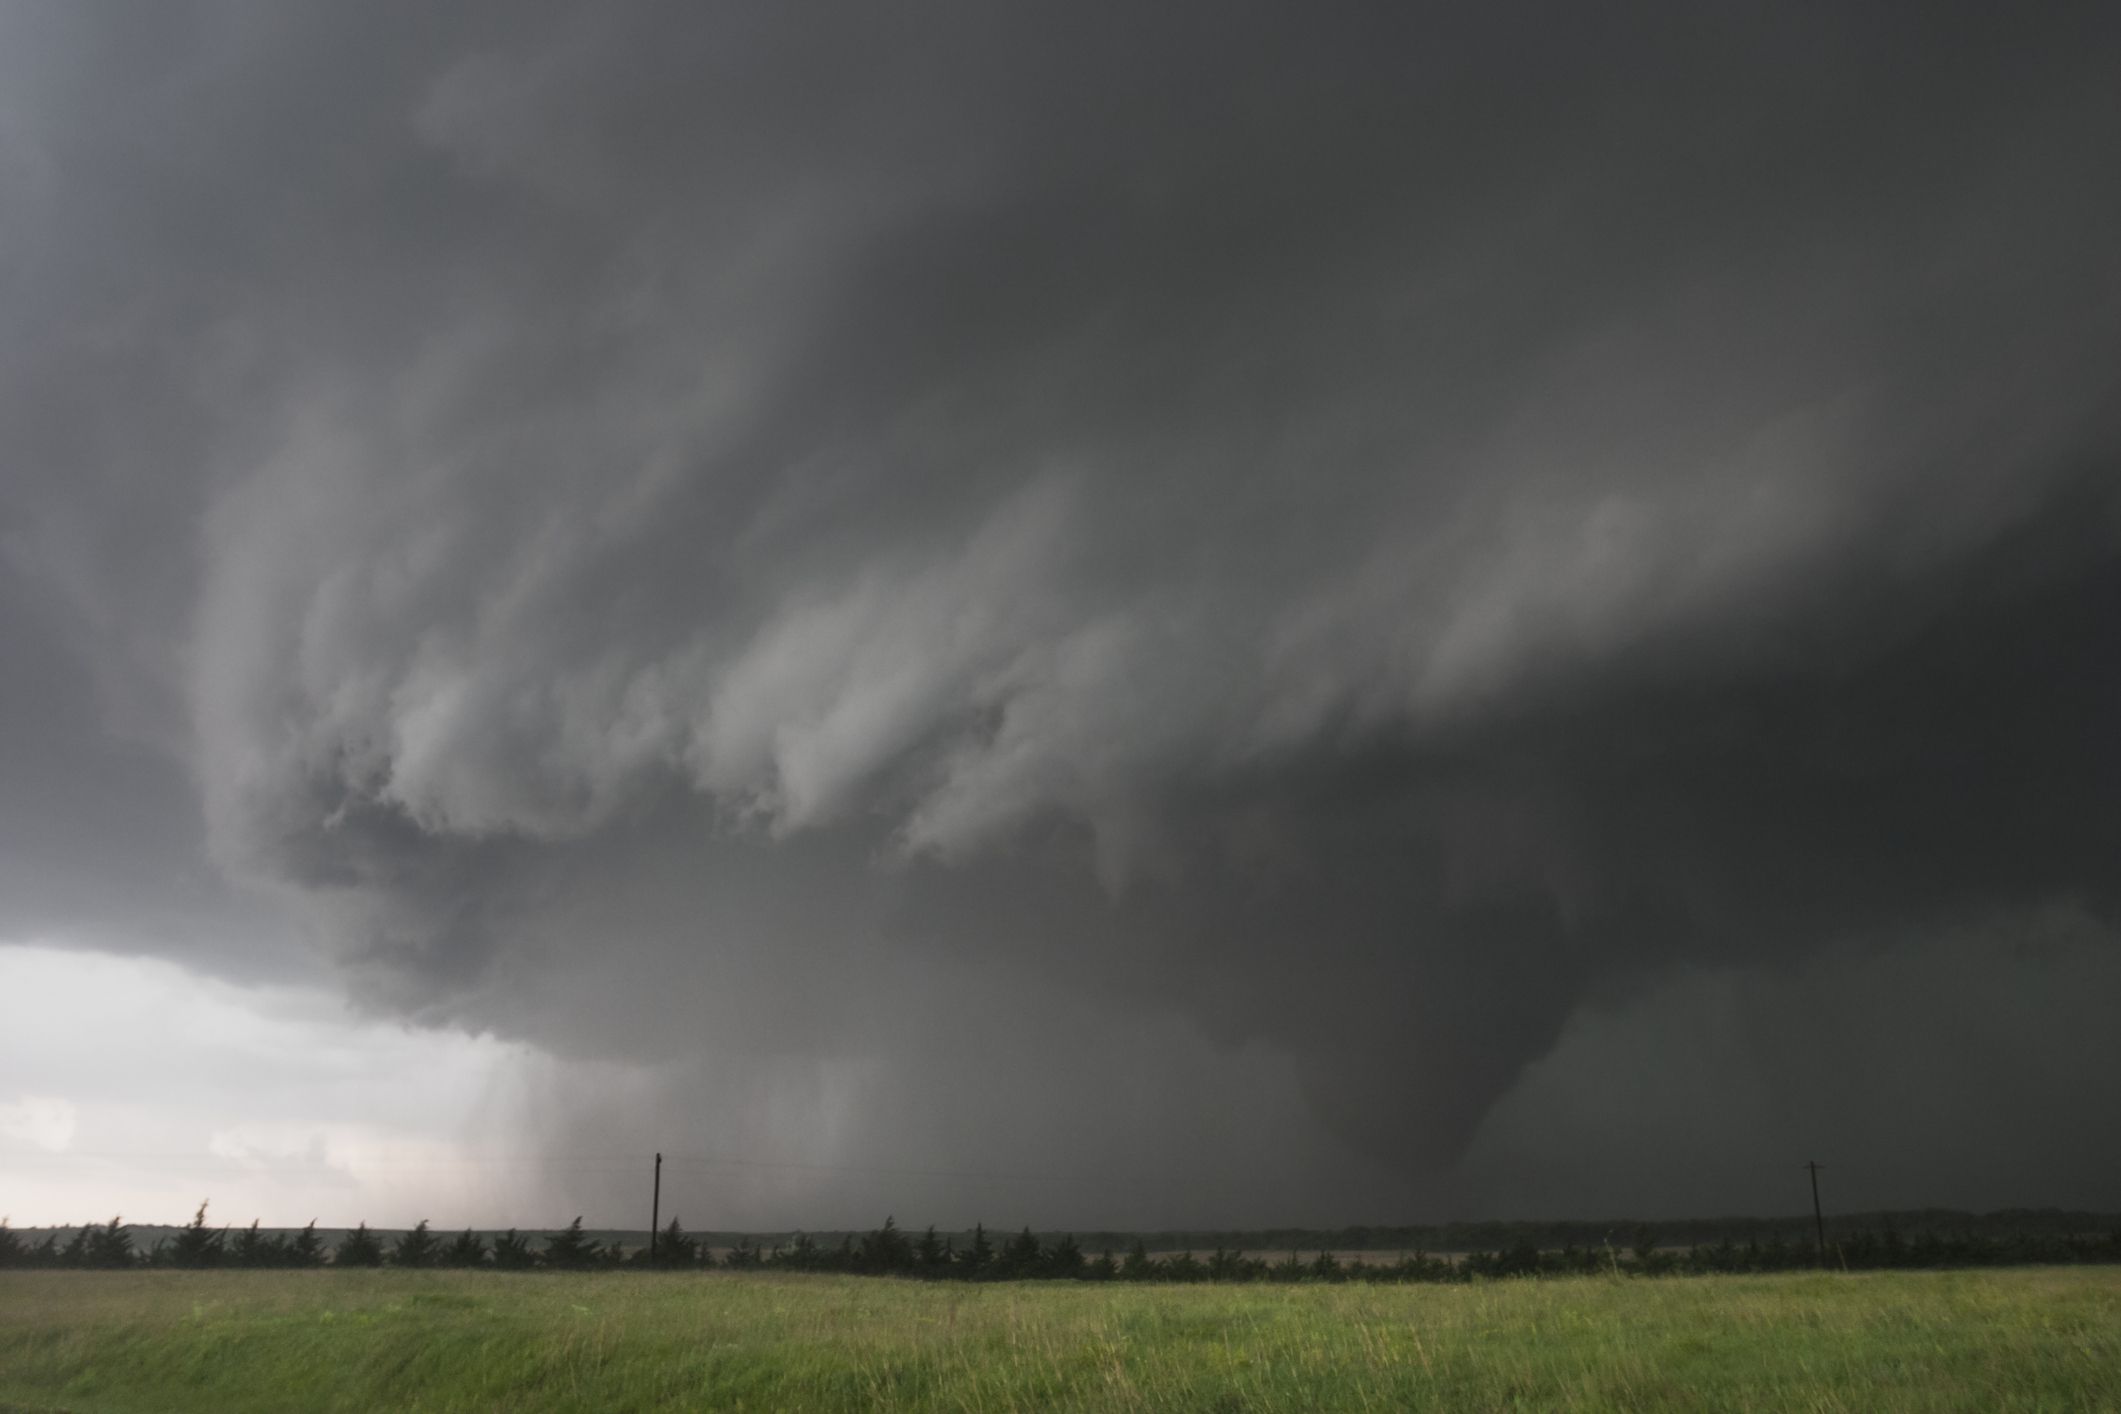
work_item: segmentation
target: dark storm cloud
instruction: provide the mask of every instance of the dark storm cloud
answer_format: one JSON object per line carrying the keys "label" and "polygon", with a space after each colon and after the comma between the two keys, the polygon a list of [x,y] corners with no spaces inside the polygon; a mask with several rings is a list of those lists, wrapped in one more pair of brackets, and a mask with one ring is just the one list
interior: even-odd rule
{"label": "dark storm cloud", "polygon": [[[2102,9],[1976,10],[1235,7],[1215,13],[1066,7],[345,9],[226,4],[11,14],[3,92],[8,566],[52,608],[9,613],[9,653],[47,655],[58,623],[113,730],[189,773],[217,866],[316,929],[371,996],[579,1051],[695,1066],[855,1064],[863,1097],[845,1151],[1136,1163],[1177,1192],[1244,1151],[1237,1127],[1176,1143],[1152,1116],[1208,1109],[1291,1125],[1302,1160],[1229,1201],[1229,1213],[1432,1194],[1495,1104],[1594,1007],[1655,995],[1677,968],[1786,979],[1887,950],[1919,973],[1922,936],[1994,937],[2062,905],[2109,929],[2117,839],[2118,307],[2119,33]],[[10,754],[37,757],[79,709],[35,693],[9,700]]]}

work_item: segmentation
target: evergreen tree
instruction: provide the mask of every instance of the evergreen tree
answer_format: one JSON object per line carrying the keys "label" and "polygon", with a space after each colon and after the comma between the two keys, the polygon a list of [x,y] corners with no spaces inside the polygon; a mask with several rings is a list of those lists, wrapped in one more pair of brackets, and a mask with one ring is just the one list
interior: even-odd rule
{"label": "evergreen tree", "polygon": [[58,1264],[70,1268],[80,1268],[90,1265],[89,1254],[92,1235],[95,1229],[90,1225],[85,1225],[75,1231],[63,1249],[57,1255]]}
{"label": "evergreen tree", "polygon": [[1037,1275],[1041,1268],[1043,1252],[1038,1241],[1027,1225],[1020,1234],[1011,1238],[1002,1251],[999,1263],[999,1274],[1007,1278],[1023,1278]]}
{"label": "evergreen tree", "polygon": [[367,1229],[364,1221],[344,1238],[334,1253],[333,1265],[337,1267],[379,1267],[384,1259],[384,1251],[380,1240]]}
{"label": "evergreen tree", "polygon": [[129,1229],[115,1215],[105,1227],[87,1229],[88,1237],[83,1257],[83,1265],[105,1269],[129,1267],[136,1263],[133,1239]]}
{"label": "evergreen tree", "polygon": [[11,1228],[6,1216],[0,1216],[0,1268],[20,1267],[26,1265],[32,1253]]}
{"label": "evergreen tree", "polygon": [[746,1270],[760,1268],[765,1262],[764,1256],[748,1237],[739,1237],[735,1245],[730,1248],[723,1260],[723,1265],[732,1270]]}
{"label": "evergreen tree", "polygon": [[656,1266],[664,1268],[687,1268],[697,1265],[699,1260],[699,1242],[685,1233],[677,1217],[673,1218],[655,1242],[653,1262]]}
{"label": "evergreen tree", "polygon": [[279,1234],[266,1234],[262,1232],[259,1221],[255,1219],[250,1226],[238,1233],[226,1256],[228,1262],[239,1267],[253,1269],[288,1265],[286,1239]]}
{"label": "evergreen tree", "polygon": [[46,1239],[33,1250],[29,1265],[43,1269],[49,1269],[65,1265],[67,1260],[60,1247],[57,1230],[47,1232]]}
{"label": "evergreen tree", "polygon": [[203,1199],[190,1224],[180,1231],[169,1249],[168,1258],[170,1265],[182,1268],[206,1268],[220,1265],[224,1254],[226,1231],[208,1229],[205,1218],[208,1203]]}
{"label": "evergreen tree", "polygon": [[1043,1266],[1046,1275],[1062,1279],[1078,1279],[1083,1276],[1086,1263],[1084,1254],[1072,1235],[1063,1234],[1045,1254]]}
{"label": "evergreen tree", "polygon": [[1110,1249],[1105,1249],[1100,1256],[1087,1264],[1084,1271],[1084,1278],[1095,1281],[1107,1281],[1115,1279],[1119,1273],[1119,1268]]}
{"label": "evergreen tree", "polygon": [[1417,1248],[1408,1260],[1408,1279],[1437,1282],[1454,1280],[1459,1275],[1453,1264],[1446,1259],[1429,1256],[1424,1250]]}
{"label": "evergreen tree", "polygon": [[994,1265],[994,1254],[992,1246],[984,1231],[983,1224],[977,1224],[971,1242],[957,1260],[960,1274],[969,1279],[981,1279],[989,1275]]}
{"label": "evergreen tree", "polygon": [[468,1228],[442,1251],[439,1259],[442,1265],[458,1268],[480,1267],[486,1264],[487,1252],[485,1244],[472,1229]]}
{"label": "evergreen tree", "polygon": [[913,1267],[918,1274],[931,1277],[938,1275],[946,1268],[948,1259],[946,1246],[938,1237],[935,1227],[930,1224],[915,1245],[913,1253]]}
{"label": "evergreen tree", "polygon": [[401,1235],[393,1248],[391,1259],[393,1265],[408,1268],[419,1268],[433,1265],[439,1254],[439,1242],[431,1232],[428,1220],[422,1218],[413,1229]]}
{"label": "evergreen tree", "polygon": [[294,1238],[282,1247],[283,1260],[288,1267],[311,1268],[321,1266],[325,1258],[322,1241],[316,1231],[316,1220],[312,1219]]}
{"label": "evergreen tree", "polygon": [[252,1218],[249,1225],[235,1235],[235,1240],[228,1243],[227,1260],[232,1268],[253,1268],[264,1265],[259,1260],[259,1253],[265,1249],[265,1234],[259,1225],[259,1219]]}
{"label": "evergreen tree", "polygon": [[1138,1237],[1118,1271],[1122,1280],[1141,1281],[1152,1279],[1156,1274],[1157,1263],[1149,1256],[1144,1241]]}
{"label": "evergreen tree", "polygon": [[559,1269],[582,1269],[594,1265],[599,1255],[599,1245],[583,1235],[582,1218],[578,1215],[564,1231],[548,1237],[544,1260],[547,1266]]}
{"label": "evergreen tree", "polygon": [[502,1270],[525,1270],[535,1266],[535,1255],[528,1240],[512,1228],[494,1240],[492,1256],[494,1268]]}
{"label": "evergreen tree", "polygon": [[858,1270],[879,1274],[901,1273],[911,1269],[914,1262],[914,1249],[905,1236],[896,1226],[894,1217],[888,1216],[881,1228],[864,1237],[855,1262]]}
{"label": "evergreen tree", "polygon": [[1322,1281],[1339,1281],[1344,1274],[1341,1265],[1332,1252],[1321,1248],[1315,1261],[1311,1264],[1310,1275],[1313,1280]]}

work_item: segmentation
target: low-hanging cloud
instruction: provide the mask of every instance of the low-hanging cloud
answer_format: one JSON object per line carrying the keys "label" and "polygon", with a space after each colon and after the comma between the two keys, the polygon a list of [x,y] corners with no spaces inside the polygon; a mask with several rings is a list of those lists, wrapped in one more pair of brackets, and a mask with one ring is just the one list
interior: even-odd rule
{"label": "low-hanging cloud", "polygon": [[[912,1143],[1058,1164],[1071,1146],[1184,1189],[1242,1152],[1235,1129],[1182,1153],[1146,1110],[1114,1106],[1110,1140],[1085,1141],[1115,1087],[1171,1088],[1163,1109],[1271,1114],[1302,1157],[1221,1211],[1463,1195],[1447,1178],[1491,1111],[1589,1008],[1651,995],[1681,968],[1778,979],[1881,954],[1924,968],[1922,940],[2066,906],[2112,927],[2121,678],[2108,645],[2121,601],[2121,302],[2104,233],[2121,209],[2115,22],[2092,8],[2031,15],[1333,8],[1194,16],[1108,7],[737,7],[678,18],[649,6],[369,7],[324,16],[201,2],[138,17],[16,13],[0,124],[7,217],[7,567],[24,588],[9,642],[68,645],[73,685],[7,715],[25,756],[92,696],[115,738],[172,765],[198,806],[213,870],[310,933],[372,1000],[568,1050],[677,1067],[853,1065],[877,1118],[839,1129],[855,1156]],[[169,852],[169,830],[111,855],[112,871]]]}

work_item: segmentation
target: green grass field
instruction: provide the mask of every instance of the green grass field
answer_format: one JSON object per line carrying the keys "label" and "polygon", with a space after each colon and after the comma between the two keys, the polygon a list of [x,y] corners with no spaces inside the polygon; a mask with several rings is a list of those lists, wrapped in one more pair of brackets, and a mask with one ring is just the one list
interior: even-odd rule
{"label": "green grass field", "polygon": [[2121,1268],[1965,1272],[1698,1278],[1513,1280],[1464,1286],[1116,1286],[1077,1284],[926,1285],[882,1279],[724,1274],[517,1275],[437,1272],[0,1273],[0,1411],[615,1411],[661,1409],[1173,1410],[1486,1409],[2121,1410]]}

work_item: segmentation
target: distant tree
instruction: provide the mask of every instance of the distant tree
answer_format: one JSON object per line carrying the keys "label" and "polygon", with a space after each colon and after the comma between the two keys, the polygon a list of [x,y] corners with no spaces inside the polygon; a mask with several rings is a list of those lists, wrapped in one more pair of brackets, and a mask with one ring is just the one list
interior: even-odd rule
{"label": "distant tree", "polygon": [[724,1256],[723,1265],[734,1270],[756,1269],[764,1264],[765,1258],[756,1245],[747,1237],[740,1237]]}
{"label": "distant tree", "polygon": [[940,1274],[946,1269],[948,1262],[948,1249],[946,1244],[940,1239],[934,1226],[930,1224],[915,1244],[913,1251],[913,1269],[920,1275],[932,1277]]}
{"label": "distant tree", "polygon": [[1433,1256],[1418,1248],[1404,1260],[1405,1279],[1433,1282],[1455,1281],[1462,1275],[1457,1267],[1447,1259]]}
{"label": "distant tree", "polygon": [[1006,1278],[1022,1278],[1038,1275],[1042,1264],[1043,1252],[1038,1240],[1027,1225],[1019,1234],[1011,1238],[1004,1246],[1000,1254],[998,1274]]}
{"label": "distant tree", "polygon": [[494,1240],[492,1255],[493,1265],[499,1270],[525,1270],[534,1266],[536,1259],[528,1238],[522,1236],[512,1228]]}
{"label": "distant tree", "polygon": [[1137,1281],[1151,1280],[1156,1274],[1157,1264],[1150,1256],[1142,1239],[1137,1238],[1120,1267],[1118,1274],[1122,1280]]}
{"label": "distant tree", "polygon": [[32,1252],[10,1227],[7,1216],[0,1216],[0,1268],[20,1267],[28,1264]]}
{"label": "distant tree", "polygon": [[699,1242],[686,1234],[677,1218],[673,1218],[654,1243],[653,1265],[663,1268],[687,1268],[697,1265],[699,1260]]}
{"label": "distant tree", "polygon": [[1180,1251],[1160,1263],[1161,1275],[1169,1281],[1190,1282],[1201,1280],[1206,1270],[1191,1251]]}
{"label": "distant tree", "polygon": [[1072,1235],[1064,1234],[1044,1254],[1043,1268],[1046,1275],[1061,1279],[1080,1279],[1084,1274],[1086,1263],[1084,1254]]}
{"label": "distant tree", "polygon": [[277,1237],[269,1237],[262,1232],[259,1221],[254,1219],[252,1224],[238,1233],[227,1251],[226,1260],[236,1267],[248,1269],[277,1265],[278,1252],[274,1250],[279,1244]]}
{"label": "distant tree", "polygon": [[383,1264],[384,1250],[381,1241],[368,1230],[364,1222],[345,1236],[333,1255],[333,1265],[337,1267],[377,1267]]}
{"label": "distant tree", "polygon": [[419,1268],[432,1266],[439,1255],[440,1245],[438,1239],[432,1234],[428,1220],[422,1218],[413,1229],[401,1235],[393,1247],[391,1261],[393,1265],[406,1268]]}
{"label": "distant tree", "polygon": [[106,1226],[88,1228],[88,1240],[83,1256],[83,1264],[90,1267],[110,1269],[132,1266],[138,1261],[130,1229],[115,1215]]}
{"label": "distant tree", "polygon": [[90,1255],[91,1244],[96,1230],[92,1225],[85,1225],[75,1230],[63,1249],[57,1253],[57,1264],[70,1268],[91,1266]]}
{"label": "distant tree", "polygon": [[1276,1281],[1289,1282],[1300,1281],[1305,1274],[1305,1267],[1292,1247],[1281,1262],[1276,1263],[1271,1270],[1270,1275]]}
{"label": "distant tree", "polygon": [[853,1263],[857,1270],[878,1274],[894,1274],[910,1271],[914,1263],[914,1248],[902,1232],[897,1228],[894,1217],[887,1216],[882,1226],[864,1237]]}
{"label": "distant tree", "polygon": [[1086,1279],[1094,1281],[1110,1281],[1118,1276],[1119,1268],[1110,1250],[1106,1249],[1095,1259],[1086,1264],[1083,1274]]}
{"label": "distant tree", "polygon": [[207,1200],[202,1200],[190,1224],[179,1231],[167,1254],[170,1265],[182,1268],[206,1268],[219,1266],[224,1256],[226,1232],[209,1228],[206,1223]]}
{"label": "distant tree", "polygon": [[451,1241],[439,1254],[440,1265],[457,1268],[479,1267],[485,1265],[487,1257],[486,1245],[471,1228],[467,1228],[464,1232]]}
{"label": "distant tree", "polygon": [[980,1279],[990,1275],[995,1263],[993,1248],[984,1231],[983,1224],[976,1224],[972,1240],[957,1259],[959,1274],[970,1279]]}
{"label": "distant tree", "polygon": [[53,1230],[47,1233],[44,1241],[33,1249],[30,1258],[29,1265],[39,1268],[48,1269],[66,1265],[66,1258],[60,1246],[58,1232]]}
{"label": "distant tree", "polygon": [[1516,1276],[1537,1275],[1546,1268],[1546,1257],[1539,1247],[1530,1240],[1521,1240],[1501,1253],[1504,1274]]}
{"label": "distant tree", "polygon": [[548,1237],[544,1258],[546,1265],[558,1269],[583,1269],[594,1265],[599,1255],[599,1245],[582,1233],[582,1218],[578,1215],[564,1231]]}
{"label": "distant tree", "polygon": [[224,1257],[228,1265],[247,1269],[261,1265],[258,1258],[266,1242],[259,1220],[255,1219],[247,1228],[235,1231],[226,1246]]}
{"label": "distant tree", "polygon": [[307,1268],[321,1266],[325,1259],[323,1243],[316,1231],[314,1218],[282,1248],[284,1264],[292,1267]]}

